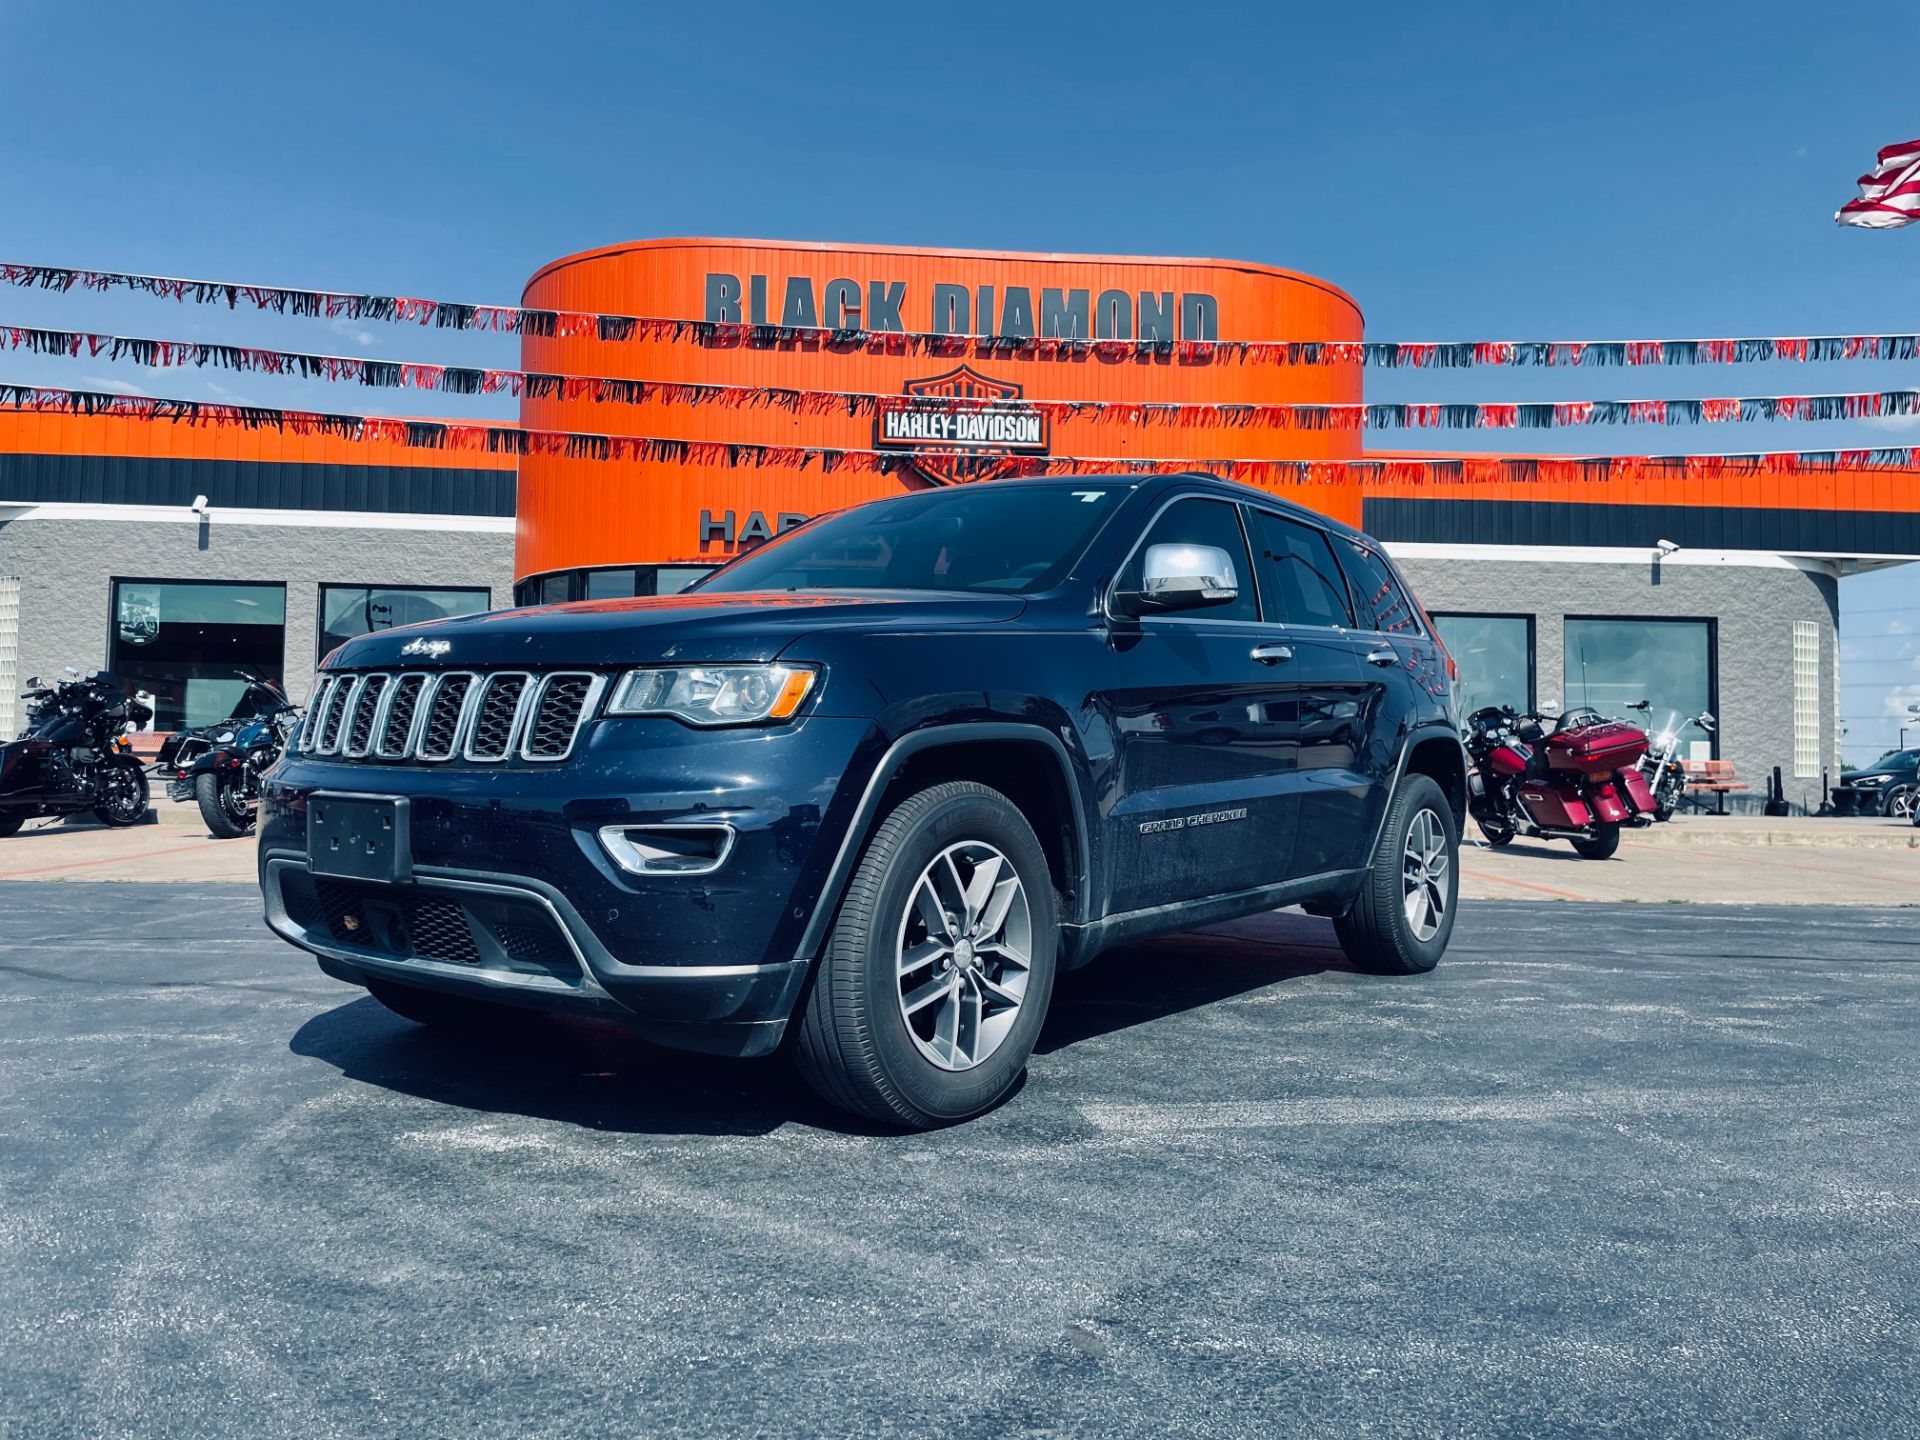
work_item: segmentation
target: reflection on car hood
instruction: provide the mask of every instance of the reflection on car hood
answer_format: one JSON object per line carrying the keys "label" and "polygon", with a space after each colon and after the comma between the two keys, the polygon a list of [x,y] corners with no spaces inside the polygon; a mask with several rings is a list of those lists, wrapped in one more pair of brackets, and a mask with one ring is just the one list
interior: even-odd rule
{"label": "reflection on car hood", "polygon": [[1025,608],[1024,598],[916,591],[711,592],[604,600],[484,613],[383,631],[353,639],[335,652],[330,668],[606,666],[671,662],[745,662],[771,660],[799,636],[824,629],[911,630],[1004,622],[1018,617]]}

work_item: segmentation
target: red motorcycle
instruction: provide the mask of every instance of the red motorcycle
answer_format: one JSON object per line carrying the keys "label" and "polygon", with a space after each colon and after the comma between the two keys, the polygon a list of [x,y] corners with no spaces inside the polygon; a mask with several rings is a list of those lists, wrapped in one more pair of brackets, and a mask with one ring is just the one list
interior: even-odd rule
{"label": "red motorcycle", "polygon": [[1491,846],[1504,846],[1520,835],[1569,840],[1583,859],[1608,859],[1616,852],[1623,826],[1646,826],[1656,819],[1657,799],[1638,763],[1650,746],[1645,732],[1632,724],[1608,720],[1588,707],[1568,711],[1549,727],[1543,715],[1518,713],[1509,707],[1484,707],[1468,717],[1464,744],[1474,767],[1469,779],[1469,809]]}

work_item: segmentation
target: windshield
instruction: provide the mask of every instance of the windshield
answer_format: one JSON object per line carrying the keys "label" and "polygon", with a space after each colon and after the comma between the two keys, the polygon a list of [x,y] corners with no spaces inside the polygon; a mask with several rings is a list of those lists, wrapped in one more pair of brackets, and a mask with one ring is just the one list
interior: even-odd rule
{"label": "windshield", "polygon": [[1131,490],[1129,482],[1105,480],[1062,485],[998,481],[916,493],[833,514],[784,534],[716,572],[692,588],[702,592],[905,589],[1007,594],[1033,593],[1050,588],[1065,578],[1100,526]]}
{"label": "windshield", "polygon": [[1920,750],[1895,750],[1882,755],[1870,768],[1903,768],[1920,760]]}

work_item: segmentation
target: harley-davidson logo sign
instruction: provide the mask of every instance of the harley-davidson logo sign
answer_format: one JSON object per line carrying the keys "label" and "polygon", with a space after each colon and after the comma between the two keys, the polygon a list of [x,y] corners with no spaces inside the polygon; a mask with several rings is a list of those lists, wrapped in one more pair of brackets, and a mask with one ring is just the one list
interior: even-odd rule
{"label": "harley-davidson logo sign", "polygon": [[882,407],[875,421],[876,449],[911,451],[913,465],[932,483],[946,485],[991,479],[1008,472],[1019,454],[1046,454],[1050,441],[1048,417],[1036,408],[1018,403],[1024,391],[1020,385],[994,379],[963,365],[941,376],[906,383],[901,400]]}

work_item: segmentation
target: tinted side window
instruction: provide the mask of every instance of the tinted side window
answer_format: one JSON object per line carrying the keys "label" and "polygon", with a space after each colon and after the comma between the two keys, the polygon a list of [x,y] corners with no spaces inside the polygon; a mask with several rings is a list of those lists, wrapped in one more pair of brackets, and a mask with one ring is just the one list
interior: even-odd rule
{"label": "tinted side window", "polygon": [[1348,537],[1341,537],[1337,548],[1351,584],[1359,628],[1418,635],[1421,631],[1416,613],[1398,580],[1379,556],[1368,547]]}
{"label": "tinted side window", "polygon": [[1348,626],[1353,624],[1344,581],[1325,532],[1265,511],[1253,511],[1252,516],[1254,539],[1260,551],[1263,608],[1266,620],[1311,626]]}
{"label": "tinted side window", "polygon": [[1256,621],[1257,607],[1252,578],[1252,570],[1235,505],[1195,496],[1176,501],[1159,515],[1121,573],[1119,588],[1140,589],[1146,551],[1155,544],[1209,545],[1226,551],[1232,562],[1234,583],[1240,593],[1234,602],[1185,612],[1190,618]]}

